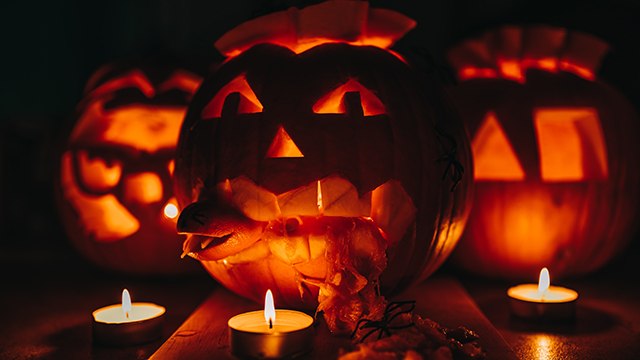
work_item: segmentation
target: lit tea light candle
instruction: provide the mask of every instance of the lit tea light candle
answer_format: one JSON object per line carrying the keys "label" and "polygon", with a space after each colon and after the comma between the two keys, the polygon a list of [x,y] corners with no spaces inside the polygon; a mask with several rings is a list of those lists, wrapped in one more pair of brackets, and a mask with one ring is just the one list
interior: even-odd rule
{"label": "lit tea light candle", "polygon": [[150,303],[132,303],[128,291],[124,288],[122,296],[122,303],[108,306],[98,309],[93,312],[92,335],[94,342],[110,345],[131,345],[140,344],[153,341],[162,337],[162,327],[165,311],[165,307]]}
{"label": "lit tea light candle", "polygon": [[542,268],[538,284],[524,284],[512,287],[507,291],[510,298],[512,314],[525,319],[533,319],[547,321],[570,319],[575,318],[576,304],[578,293],[572,289],[556,286],[550,286],[550,277],[547,268]]}
{"label": "lit tea light candle", "polygon": [[231,354],[239,358],[253,358],[270,359],[294,357],[309,352],[313,348],[314,336],[313,322],[314,318],[302,312],[291,310],[275,309],[272,293],[268,289],[265,299],[265,306],[264,311],[256,311],[239,314],[229,319],[228,324]]}

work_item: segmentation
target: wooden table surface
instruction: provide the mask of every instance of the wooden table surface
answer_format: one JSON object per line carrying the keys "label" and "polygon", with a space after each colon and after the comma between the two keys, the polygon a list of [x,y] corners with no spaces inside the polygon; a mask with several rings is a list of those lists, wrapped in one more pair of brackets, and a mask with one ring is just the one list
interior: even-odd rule
{"label": "wooden table surface", "polygon": [[[259,310],[260,305],[239,298],[225,289],[221,288],[215,290],[191,316],[162,346],[151,358],[151,360],[163,360],[182,359],[201,360],[209,359],[234,360],[229,351],[227,328],[227,320],[234,315],[248,311]],[[479,335],[478,343],[487,353],[486,360],[517,360],[516,355],[478,308],[466,292],[454,278],[434,277],[398,295],[394,300],[417,300],[415,313],[435,321],[448,328],[456,328],[463,325]],[[350,338],[331,336],[323,319],[319,315],[315,328],[316,332],[314,350],[309,354],[300,358],[308,360],[336,359],[341,348],[348,349],[351,345]]]}
{"label": "wooden table surface", "polygon": [[[0,296],[0,359],[147,359],[154,354],[206,299],[211,300],[211,294],[223,294],[236,298],[232,312],[258,306],[238,298],[221,288],[206,274],[184,278],[139,278],[102,272],[81,261],[72,253],[33,253],[26,257],[16,253],[0,252],[0,277],[2,289]],[[580,293],[577,321],[573,324],[545,326],[519,322],[510,317],[505,290],[512,284],[476,279],[457,273],[446,267],[420,287],[412,290],[425,297],[416,310],[449,327],[461,325],[480,332],[495,329],[520,359],[550,360],[591,359],[608,359],[625,360],[640,359],[640,287],[638,258],[635,251],[633,260],[624,263],[632,269],[628,271],[616,264],[600,272],[580,279],[559,284],[576,289]],[[126,287],[131,293],[134,301],[147,301],[157,303],[167,307],[166,320],[162,339],[148,344],[130,347],[114,348],[95,345],[91,343],[91,312],[100,307],[119,302],[122,289]],[[472,314],[466,314],[462,311],[454,318],[437,307],[448,303],[438,300],[447,282],[446,277],[455,277],[453,291],[462,291],[471,303],[461,307]],[[217,346],[225,347],[224,335],[220,334]],[[480,343],[484,347],[490,349],[496,346]],[[409,293],[406,299],[419,296]],[[499,339],[491,335],[483,339]]]}

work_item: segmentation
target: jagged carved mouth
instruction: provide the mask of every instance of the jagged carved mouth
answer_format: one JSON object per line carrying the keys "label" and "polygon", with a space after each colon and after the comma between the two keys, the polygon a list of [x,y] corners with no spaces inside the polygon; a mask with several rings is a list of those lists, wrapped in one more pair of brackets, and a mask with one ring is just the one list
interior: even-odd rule
{"label": "jagged carved mouth", "polygon": [[201,261],[221,261],[229,265],[257,260],[271,254],[292,265],[310,262],[324,255],[326,240],[330,237],[339,236],[340,229],[347,230],[364,226],[375,230],[386,240],[387,246],[391,246],[402,238],[411,224],[415,221],[416,209],[411,199],[396,180],[390,180],[360,197],[355,186],[342,177],[336,175],[324,178],[312,184],[277,195],[259,186],[249,178],[243,176],[218,184],[216,199],[199,201],[188,206],[183,210],[178,221],[178,232],[187,235],[183,256],[188,255]]}

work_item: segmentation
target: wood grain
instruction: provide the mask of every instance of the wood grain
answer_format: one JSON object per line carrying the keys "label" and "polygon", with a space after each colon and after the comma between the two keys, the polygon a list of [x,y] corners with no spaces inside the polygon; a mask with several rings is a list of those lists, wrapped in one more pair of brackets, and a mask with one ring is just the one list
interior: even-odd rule
{"label": "wood grain", "polygon": [[[260,305],[239,297],[221,287],[214,290],[204,302],[152,356],[151,360],[178,359],[236,359],[229,354],[227,327],[227,320],[234,315],[244,312],[259,309]],[[517,360],[516,355],[457,281],[451,278],[432,278],[395,297],[394,300],[417,300],[415,313],[433,320],[446,327],[453,328],[463,326],[476,332],[480,337],[478,343],[487,353],[486,360]],[[351,343],[350,339],[331,336],[323,320],[319,319],[316,324],[316,337],[314,351],[302,359],[335,359],[341,348],[347,348]]]}

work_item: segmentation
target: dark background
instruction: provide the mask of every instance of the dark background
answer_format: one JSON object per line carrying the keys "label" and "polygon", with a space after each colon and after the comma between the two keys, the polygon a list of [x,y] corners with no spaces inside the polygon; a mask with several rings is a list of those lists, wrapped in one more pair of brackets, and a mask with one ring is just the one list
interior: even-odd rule
{"label": "dark background", "polygon": [[[59,160],[56,153],[66,119],[81,98],[83,86],[92,72],[101,65],[113,60],[154,55],[160,53],[196,54],[223,60],[213,47],[215,40],[236,25],[253,17],[294,6],[301,8],[319,2],[306,0],[171,1],[167,0],[89,2],[32,0],[4,2],[0,6],[1,61],[0,118],[0,262],[8,267],[27,257],[41,264],[62,260],[69,264],[83,263],[67,242],[58,219],[52,191],[54,167]],[[438,65],[446,66],[444,51],[466,37],[478,35],[490,27],[503,24],[542,23],[579,30],[598,36],[612,45],[612,50],[605,59],[600,76],[623,92],[636,107],[640,109],[640,45],[640,2],[631,0],[564,1],[486,0],[393,1],[373,0],[370,6],[394,9],[417,20],[419,25],[396,45],[398,52],[410,52],[417,48],[428,49]],[[638,255],[638,245],[635,241],[626,257]],[[33,273],[41,271],[31,266]]]}

